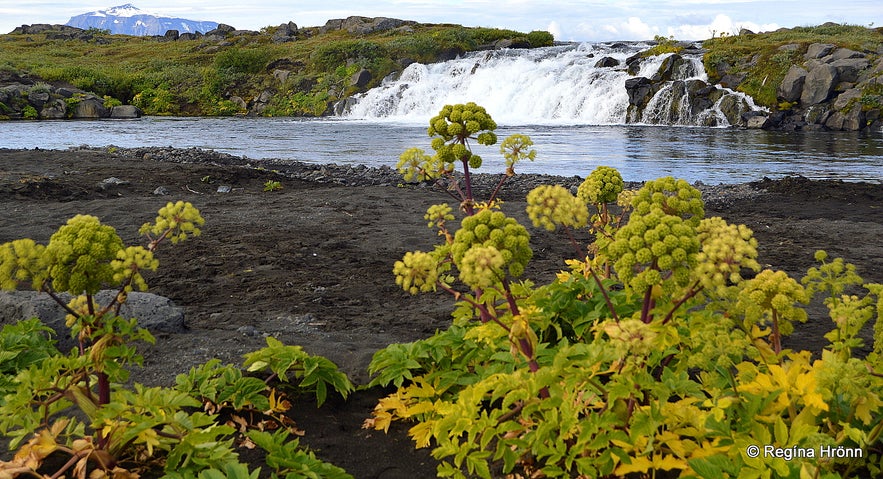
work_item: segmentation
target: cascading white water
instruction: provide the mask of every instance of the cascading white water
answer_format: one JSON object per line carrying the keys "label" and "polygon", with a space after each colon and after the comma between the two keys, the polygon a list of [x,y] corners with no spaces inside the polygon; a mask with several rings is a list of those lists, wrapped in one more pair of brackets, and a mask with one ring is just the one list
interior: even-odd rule
{"label": "cascading white water", "polygon": [[[435,114],[446,104],[475,102],[485,107],[499,124],[574,124],[601,125],[626,123],[629,99],[625,84],[627,79],[637,77],[652,77],[669,55],[651,57],[642,61],[636,75],[629,75],[626,66],[626,59],[647,48],[648,44],[630,43],[568,45],[537,49],[474,52],[450,61],[427,65],[415,63],[409,66],[394,80],[387,80],[380,86],[349,100],[343,115],[350,118],[373,119],[387,118],[395,120],[422,123]],[[684,113],[690,108],[679,108],[675,116],[659,112],[670,108],[666,101],[685,102],[685,96],[666,100],[666,94],[670,96],[670,87],[662,87],[648,104],[646,112],[638,119],[638,123],[665,124],[728,125],[726,118],[713,112],[703,114],[700,118],[716,118],[713,123]],[[699,55],[684,55],[686,60],[671,76],[677,80],[707,80]],[[605,57],[616,59],[616,66],[595,66]]]}

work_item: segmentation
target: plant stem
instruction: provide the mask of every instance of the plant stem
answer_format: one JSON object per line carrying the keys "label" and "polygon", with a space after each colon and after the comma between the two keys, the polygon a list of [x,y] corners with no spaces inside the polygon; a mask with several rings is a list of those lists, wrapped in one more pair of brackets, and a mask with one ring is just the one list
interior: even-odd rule
{"label": "plant stem", "polygon": [[601,280],[595,272],[594,269],[589,266],[588,268],[593,278],[596,282],[604,298],[608,308],[612,316],[616,322],[620,322],[617,314],[606,290]]}
{"label": "plant stem", "polygon": [[662,322],[662,324],[667,324],[672,318],[674,313],[678,309],[688,300],[693,297],[701,291],[702,291],[703,287],[699,286],[697,281],[691,286],[690,291],[686,294],[673,305],[671,309],[665,317]]}
{"label": "plant stem", "polygon": [[466,190],[465,195],[464,202],[463,202],[466,214],[470,216],[474,215],[474,200],[472,191],[471,178],[471,174],[469,168],[468,160],[463,159],[462,162],[464,170],[464,181]]}
{"label": "plant stem", "polygon": [[777,312],[774,308],[772,311],[772,331],[771,333],[773,344],[774,351],[778,356],[781,352],[781,340],[779,328],[779,324]]}
{"label": "plant stem", "polygon": [[649,324],[652,320],[652,316],[650,312],[653,307],[654,303],[652,296],[652,287],[648,287],[646,291],[644,296],[642,309],[641,316],[641,321],[646,324]]}

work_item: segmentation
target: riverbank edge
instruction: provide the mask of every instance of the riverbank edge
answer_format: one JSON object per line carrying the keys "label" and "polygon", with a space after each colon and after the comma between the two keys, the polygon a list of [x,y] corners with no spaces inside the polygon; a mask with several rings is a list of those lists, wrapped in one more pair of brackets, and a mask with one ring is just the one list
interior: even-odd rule
{"label": "riverbank edge", "polygon": [[[295,160],[272,158],[257,159],[220,152],[215,150],[192,147],[188,148],[166,147],[120,147],[109,145],[103,147],[91,146],[79,146],[57,151],[92,151],[111,154],[122,158],[185,164],[206,164],[214,166],[268,170],[282,177],[322,184],[331,184],[343,186],[372,186],[410,188],[443,188],[447,185],[443,179],[437,184],[433,182],[407,183],[393,165],[372,166],[331,163],[312,163]],[[574,193],[586,177],[530,173],[517,173],[516,165],[516,175],[507,178],[500,197],[505,200],[523,200],[529,191],[540,185],[562,185]],[[761,194],[770,178],[762,177],[750,182],[709,184],[697,181],[691,184],[703,193],[703,199],[710,205],[719,205]],[[491,193],[500,181],[501,173],[472,173],[473,188],[477,197]],[[649,177],[641,181],[626,181],[626,189],[638,189],[647,181],[655,179]],[[798,176],[784,178],[795,178],[800,181],[844,183],[839,180],[813,180]],[[32,151],[41,149],[10,149],[0,148],[0,154],[5,152]],[[454,176],[462,179],[462,172],[457,171]]]}

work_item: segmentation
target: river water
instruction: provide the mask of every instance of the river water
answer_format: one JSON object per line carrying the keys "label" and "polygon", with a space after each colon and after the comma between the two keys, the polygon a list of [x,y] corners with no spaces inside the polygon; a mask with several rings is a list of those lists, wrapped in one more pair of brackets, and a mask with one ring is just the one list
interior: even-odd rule
{"label": "river water", "polygon": [[[883,182],[883,131],[864,134],[841,132],[777,132],[723,128],[615,125],[553,125],[501,125],[497,132],[501,139],[512,133],[528,134],[533,140],[538,153],[536,161],[518,165],[517,172],[585,176],[599,165],[616,166],[627,181],[640,181],[668,175],[711,184],[753,181],[764,177],[777,178],[789,175],[871,182]],[[190,118],[147,117],[136,120],[118,121],[0,121],[0,148],[22,148],[65,149],[82,145],[131,147],[152,146],[194,147],[219,151],[255,159],[276,158],[316,163],[361,164],[372,166],[394,166],[400,153],[414,146],[431,151],[425,125],[412,122],[378,119],[363,120],[343,119],[302,120],[287,118]],[[483,173],[502,171],[502,160],[497,147],[474,146],[474,151],[484,157]]]}

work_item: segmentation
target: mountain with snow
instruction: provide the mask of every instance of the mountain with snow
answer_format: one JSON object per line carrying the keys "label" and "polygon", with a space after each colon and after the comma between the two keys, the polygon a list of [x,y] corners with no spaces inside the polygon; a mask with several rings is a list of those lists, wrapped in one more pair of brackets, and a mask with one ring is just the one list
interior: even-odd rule
{"label": "mountain with snow", "polygon": [[126,4],[105,9],[86,13],[72,17],[65,25],[84,29],[95,28],[109,31],[113,34],[121,34],[137,36],[163,35],[167,30],[177,30],[181,33],[204,33],[217,28],[218,22],[200,21],[164,16],[142,10],[131,4]]}

